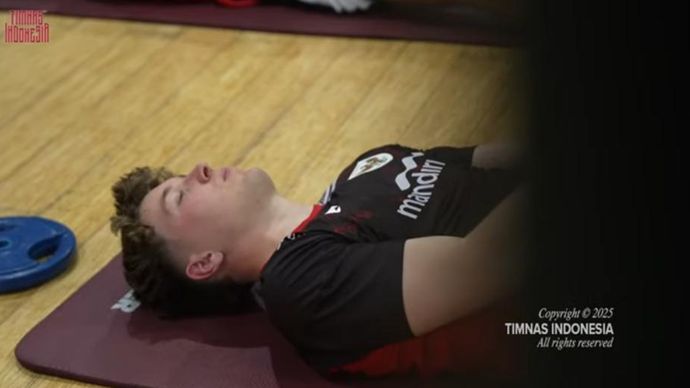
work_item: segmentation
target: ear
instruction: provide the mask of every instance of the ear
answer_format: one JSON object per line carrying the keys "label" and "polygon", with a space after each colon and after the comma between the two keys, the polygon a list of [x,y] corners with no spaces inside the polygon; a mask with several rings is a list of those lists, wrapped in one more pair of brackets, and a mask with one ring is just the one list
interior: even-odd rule
{"label": "ear", "polygon": [[206,252],[192,254],[189,258],[186,270],[186,275],[193,280],[203,280],[208,279],[218,272],[224,259],[224,253],[217,251],[204,251]]}

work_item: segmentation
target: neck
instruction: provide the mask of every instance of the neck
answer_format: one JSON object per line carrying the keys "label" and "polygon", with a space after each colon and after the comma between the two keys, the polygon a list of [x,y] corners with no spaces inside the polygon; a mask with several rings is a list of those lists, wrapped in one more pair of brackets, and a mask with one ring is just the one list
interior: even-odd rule
{"label": "neck", "polygon": [[260,272],[263,267],[268,261],[285,237],[289,235],[301,222],[309,216],[313,208],[313,205],[306,205],[292,201],[279,195],[275,195],[270,202],[263,221],[255,231],[252,246],[254,247],[251,253],[248,257],[246,271],[248,281],[257,281],[260,276]]}

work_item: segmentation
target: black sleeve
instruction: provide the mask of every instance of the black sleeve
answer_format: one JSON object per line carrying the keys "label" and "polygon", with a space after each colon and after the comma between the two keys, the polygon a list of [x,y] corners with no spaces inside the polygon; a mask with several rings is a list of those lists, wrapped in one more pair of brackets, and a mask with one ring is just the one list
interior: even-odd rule
{"label": "black sleeve", "polygon": [[262,291],[270,319],[292,343],[302,350],[314,354],[320,352],[364,352],[393,342],[397,342],[413,336],[404,311],[402,295],[402,264],[404,240],[394,240],[379,242],[353,242],[335,234],[321,233],[317,236],[304,237],[304,241],[297,240],[287,247],[287,253],[271,259],[263,272]]}

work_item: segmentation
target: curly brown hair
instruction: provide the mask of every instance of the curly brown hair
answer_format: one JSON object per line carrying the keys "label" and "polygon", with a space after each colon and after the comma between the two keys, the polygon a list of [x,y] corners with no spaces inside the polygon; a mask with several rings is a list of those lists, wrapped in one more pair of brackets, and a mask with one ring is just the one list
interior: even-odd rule
{"label": "curly brown hair", "polygon": [[166,180],[177,175],[164,168],[137,167],[120,178],[111,188],[115,202],[115,214],[110,219],[111,229],[115,235],[120,234],[125,278],[134,292],[134,296],[145,306],[151,308],[162,317],[174,317],[184,315],[191,315],[240,312],[251,305],[250,284],[242,285],[227,280],[197,281],[188,278],[173,266],[172,254],[163,238],[155,233],[153,227],[143,224],[139,218],[139,207],[146,194]]}

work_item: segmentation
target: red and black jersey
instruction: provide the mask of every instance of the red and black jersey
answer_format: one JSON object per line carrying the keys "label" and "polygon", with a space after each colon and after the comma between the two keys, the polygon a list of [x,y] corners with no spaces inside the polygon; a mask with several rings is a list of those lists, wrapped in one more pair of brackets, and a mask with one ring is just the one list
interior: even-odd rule
{"label": "red and black jersey", "polygon": [[341,370],[356,371],[356,364],[372,354],[381,362],[381,350],[393,344],[401,344],[414,339],[405,315],[402,296],[402,265],[404,242],[409,238],[436,235],[466,236],[518,183],[518,175],[511,171],[478,169],[471,166],[474,148],[438,147],[422,150],[395,144],[390,144],[372,149],[360,155],[338,175],[337,179],[325,190],[309,217],[288,236],[264,266],[256,290],[272,323],[293,343],[306,361],[320,372]]}

